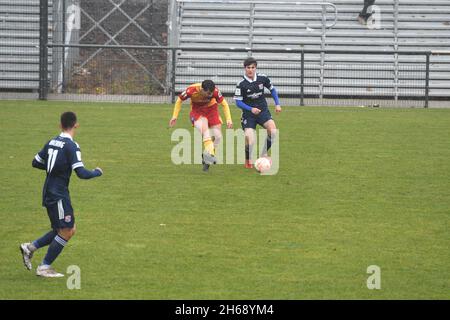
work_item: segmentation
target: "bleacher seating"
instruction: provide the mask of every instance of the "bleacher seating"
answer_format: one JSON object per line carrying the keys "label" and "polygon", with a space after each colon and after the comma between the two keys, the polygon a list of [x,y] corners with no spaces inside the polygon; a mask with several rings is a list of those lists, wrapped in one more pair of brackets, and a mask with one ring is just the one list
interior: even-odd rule
{"label": "bleacher seating", "polygon": [[[0,0],[0,90],[10,89],[17,90],[37,90],[39,85],[39,0],[16,0],[12,1],[4,0]],[[51,25],[52,1],[49,1],[49,26]],[[49,41],[51,41],[52,33],[50,28],[49,33]],[[51,58],[51,50],[49,50],[49,55]],[[50,62],[49,68],[51,68]]]}
{"label": "bleacher seating", "polygon": [[[376,4],[381,10],[381,28],[369,29],[357,23],[357,16],[362,8],[363,0],[330,0],[338,9],[337,23],[333,25],[334,20],[333,7],[318,5],[324,1],[310,1],[316,5],[302,5],[294,3],[283,4],[290,1],[250,4],[248,0],[237,4],[224,1],[206,4],[194,1],[180,2],[177,14],[177,25],[172,27],[172,45],[189,47],[242,48],[304,49],[355,50],[362,51],[357,54],[305,54],[305,94],[313,96],[381,96],[398,98],[424,95],[425,55],[418,56],[389,54],[377,55],[363,53],[369,50],[391,51],[396,50],[450,50],[450,1],[442,0],[421,1],[415,0],[377,0]],[[185,85],[208,77],[216,80],[224,92],[232,93],[237,76],[242,73],[241,64],[247,53],[227,52],[199,52],[186,50],[178,55],[176,74],[176,90],[182,90]],[[282,94],[298,94],[300,67],[299,55],[288,53],[254,53],[260,62],[259,69],[270,74]],[[450,56],[432,56],[430,70],[430,95],[435,97],[450,96]]]}
{"label": "bleacher seating", "polygon": [[[305,94],[312,97],[335,96],[368,96],[404,98],[424,95],[425,55],[368,54],[367,50],[427,50],[450,50],[450,0],[376,0],[376,4],[381,10],[381,27],[376,29],[369,29],[359,24],[356,19],[364,0],[305,0],[311,4],[306,5],[296,0],[271,1],[267,0],[232,2],[225,0],[218,0],[204,3],[194,0],[182,1],[170,0],[174,5],[169,17],[170,21],[169,36],[171,46],[191,47],[273,49],[358,50],[358,54],[305,53]],[[34,90],[38,89],[39,65],[39,0],[0,0],[0,90]],[[214,79],[225,93],[232,94],[236,81],[242,74],[241,62],[250,52],[191,51],[184,50],[177,55],[177,66],[175,71],[176,91],[181,91],[187,84],[207,78]],[[299,54],[286,51],[282,53],[252,53],[259,60],[259,70],[269,74],[283,96],[299,96],[301,66]],[[450,97],[450,55],[432,55],[430,69],[430,97]],[[62,29],[59,14],[62,0],[49,0],[49,41],[61,42]],[[49,77],[55,83],[60,83],[62,60],[61,49],[49,49]],[[326,1],[336,6],[338,14],[336,22],[332,5],[320,6]]]}

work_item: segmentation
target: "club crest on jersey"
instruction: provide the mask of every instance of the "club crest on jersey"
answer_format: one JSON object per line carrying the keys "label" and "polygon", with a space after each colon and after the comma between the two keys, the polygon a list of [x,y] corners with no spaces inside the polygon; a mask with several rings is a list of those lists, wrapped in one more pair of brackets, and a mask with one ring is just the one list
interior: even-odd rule
{"label": "club crest on jersey", "polygon": [[263,86],[262,82],[260,85],[259,83],[259,89],[262,90],[264,86]]}
{"label": "club crest on jersey", "polygon": [[68,215],[67,216],[66,215],[64,219],[66,223],[70,223],[71,221],[71,217],[72,216]]}

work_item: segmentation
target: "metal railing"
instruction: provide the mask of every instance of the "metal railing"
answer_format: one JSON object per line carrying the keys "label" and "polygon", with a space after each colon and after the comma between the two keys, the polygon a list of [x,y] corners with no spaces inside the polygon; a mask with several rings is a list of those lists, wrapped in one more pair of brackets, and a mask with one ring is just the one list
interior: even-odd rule
{"label": "metal railing", "polygon": [[[438,55],[450,55],[448,51],[388,51],[314,50],[286,50],[258,49],[251,52],[261,62],[257,67],[263,72],[267,72],[272,78],[281,96],[303,107],[308,99],[335,99],[337,104],[344,99],[376,101],[394,101],[398,106],[403,101],[414,102],[414,106],[428,107],[430,99],[430,73],[431,57]],[[106,51],[128,50],[144,56],[146,52],[160,52],[161,81],[166,81],[165,85],[151,92],[144,89],[150,85],[149,79],[133,78],[134,82],[121,78],[126,67],[120,72],[121,61],[103,61],[104,65],[98,64],[94,67],[76,71],[72,70],[68,73],[84,72],[79,82],[90,87],[92,91],[82,90],[74,84],[66,88],[66,92],[71,93],[138,95],[154,95],[169,96],[173,103],[177,93],[190,83],[209,78],[213,79],[226,95],[233,95],[234,85],[242,75],[242,61],[247,56],[249,48],[237,48],[221,49],[192,47],[95,45],[91,44],[70,45],[56,44],[47,44],[51,48],[63,47],[67,49],[94,50],[101,48]],[[368,64],[342,59],[343,62],[333,62],[332,58],[325,66],[325,73],[317,73],[319,66],[314,62],[324,55],[328,57],[356,57],[362,53],[366,57],[391,56],[393,60]],[[178,58],[186,52],[202,54],[215,53],[223,58],[214,63],[196,61],[186,64],[186,57],[181,64]],[[264,54],[278,55],[279,57],[288,56],[287,61],[274,63],[264,60]],[[111,75],[111,68],[117,68],[119,73],[118,82],[113,79],[108,83],[101,74]],[[414,58],[414,62],[398,64],[400,70],[396,69],[397,56]],[[44,100],[49,90],[49,82],[42,81],[40,91]],[[317,90],[320,76],[325,78],[325,94]],[[92,84],[91,78],[97,79],[101,84],[101,89]],[[228,60],[229,53],[242,59]],[[121,85],[119,81],[124,81],[128,87]],[[163,57],[171,57],[167,63]],[[71,65],[76,67],[77,63],[72,61]]]}
{"label": "metal railing", "polygon": [[[249,22],[254,18],[255,14],[255,10],[257,5],[270,5],[283,6],[283,5],[303,7],[306,6],[314,6],[319,7],[324,9],[325,11],[322,12],[322,20],[327,20],[326,18],[327,8],[331,8],[333,13],[333,21],[329,24],[326,23],[322,25],[326,28],[331,28],[336,25],[338,18],[338,10],[336,5],[330,2],[295,1],[281,1],[259,0],[252,1],[238,0],[222,0],[219,2],[215,0],[176,0],[176,2],[180,4],[189,3],[212,4],[239,5],[248,5],[250,14],[249,18]],[[252,33],[253,29],[250,22],[250,33]]]}

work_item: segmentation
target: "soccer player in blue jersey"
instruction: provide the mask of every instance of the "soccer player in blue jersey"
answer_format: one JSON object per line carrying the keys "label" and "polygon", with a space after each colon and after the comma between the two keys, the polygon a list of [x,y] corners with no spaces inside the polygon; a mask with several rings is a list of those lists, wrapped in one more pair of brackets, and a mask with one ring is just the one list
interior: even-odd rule
{"label": "soccer player in blue jersey", "polygon": [[250,158],[255,140],[255,133],[256,125],[258,124],[267,130],[267,139],[263,150],[260,156],[267,156],[275,137],[276,131],[276,125],[268,108],[267,102],[264,96],[264,87],[269,90],[275,102],[275,110],[277,114],[282,111],[277,91],[267,76],[256,72],[257,62],[254,58],[250,57],[244,61],[245,74],[242,79],[237,84],[234,96],[237,105],[242,111],[242,116],[241,121],[242,127],[245,133],[246,142],[245,149],[245,168],[254,168]]}
{"label": "soccer player in blue jersey", "polygon": [[76,130],[79,126],[75,113],[71,112],[66,112],[61,115],[61,125],[62,133],[45,144],[43,148],[35,157],[32,162],[33,167],[46,171],[46,177],[43,189],[43,196],[42,205],[46,207],[52,230],[41,237],[30,243],[21,243],[20,249],[25,267],[30,271],[32,268],[31,260],[34,252],[40,248],[49,245],[47,253],[41,264],[37,268],[36,275],[44,277],[63,277],[64,275],[57,272],[50,266],[52,264],[76,231],[74,213],[71,204],[68,187],[72,170],[74,170],[79,178],[84,179],[90,179],[96,177],[101,176],[103,172],[100,168],[90,171],[85,168],[81,158],[81,152],[78,144],[73,140]]}

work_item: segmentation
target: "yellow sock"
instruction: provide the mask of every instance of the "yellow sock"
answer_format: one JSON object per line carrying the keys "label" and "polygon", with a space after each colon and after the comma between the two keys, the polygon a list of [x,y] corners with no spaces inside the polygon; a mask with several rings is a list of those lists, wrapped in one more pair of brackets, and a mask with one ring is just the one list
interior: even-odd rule
{"label": "yellow sock", "polygon": [[210,154],[214,156],[215,155],[214,144],[211,138],[208,138],[203,141],[205,151],[206,151]]}

